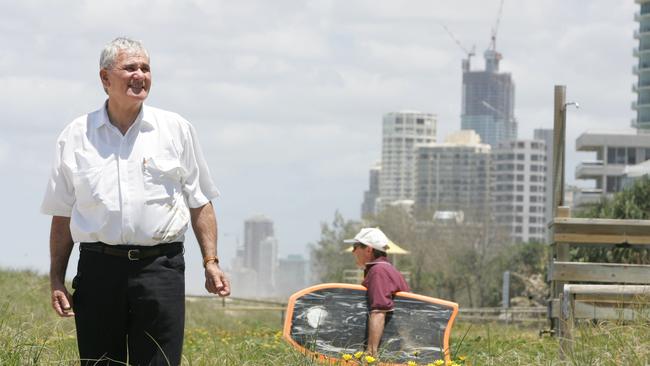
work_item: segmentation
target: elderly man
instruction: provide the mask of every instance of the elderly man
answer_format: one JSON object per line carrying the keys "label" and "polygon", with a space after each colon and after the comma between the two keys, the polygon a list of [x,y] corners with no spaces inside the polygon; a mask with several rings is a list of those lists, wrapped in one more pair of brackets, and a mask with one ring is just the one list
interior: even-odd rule
{"label": "elderly man", "polygon": [[[226,297],[230,292],[230,283],[220,268],[217,253],[217,224],[211,201],[219,195],[202,154],[195,131],[190,123],[177,114],[143,104],[151,89],[150,56],[140,42],[125,38],[118,38],[107,44],[101,54],[99,76],[108,98],[100,109],[76,119],[65,128],[57,140],[54,165],[41,209],[44,214],[52,215],[50,242],[51,264],[50,274],[52,307],[60,317],[75,317],[79,352],[83,365],[125,364],[128,359],[129,365],[180,365],[184,328],[184,235],[190,221],[201,249],[205,271],[205,287],[211,293]],[[63,283],[71,251],[75,242],[81,243],[78,271],[71,285],[75,290],[72,297]]]}
{"label": "elderly man", "polygon": [[378,228],[364,228],[352,239],[345,240],[346,243],[353,243],[352,252],[355,258],[357,266],[364,269],[364,278],[362,285],[367,288],[367,295],[369,314],[367,332],[367,352],[372,355],[376,355],[379,347],[385,324],[390,320],[394,306],[393,298],[395,293],[401,291],[411,291],[402,275],[387,259],[387,251],[389,247],[389,241],[385,234]]}

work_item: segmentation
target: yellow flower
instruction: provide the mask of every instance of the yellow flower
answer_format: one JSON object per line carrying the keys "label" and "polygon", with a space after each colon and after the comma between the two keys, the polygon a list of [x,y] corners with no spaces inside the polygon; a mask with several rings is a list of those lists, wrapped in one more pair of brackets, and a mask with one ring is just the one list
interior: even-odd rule
{"label": "yellow flower", "polygon": [[345,353],[347,354],[343,354],[342,357],[343,359],[347,361],[351,359],[352,357],[352,355]]}
{"label": "yellow flower", "polygon": [[365,357],[365,361],[369,364],[373,363],[377,360],[372,356],[368,355]]}
{"label": "yellow flower", "polygon": [[411,360],[407,362],[407,365],[410,366],[417,366],[417,363],[414,361]]}
{"label": "yellow flower", "polygon": [[355,353],[354,356],[356,359],[360,359],[363,355],[363,352],[361,351],[359,351]]}
{"label": "yellow flower", "polygon": [[441,366],[445,365],[445,361],[440,359],[439,359],[435,361],[434,360],[434,365],[437,366]]}
{"label": "yellow flower", "polygon": [[453,366],[460,366],[459,364],[454,361],[453,361],[448,365]]}
{"label": "yellow flower", "polygon": [[461,361],[465,361],[466,360],[466,356],[461,355],[462,356],[460,356],[457,358]]}

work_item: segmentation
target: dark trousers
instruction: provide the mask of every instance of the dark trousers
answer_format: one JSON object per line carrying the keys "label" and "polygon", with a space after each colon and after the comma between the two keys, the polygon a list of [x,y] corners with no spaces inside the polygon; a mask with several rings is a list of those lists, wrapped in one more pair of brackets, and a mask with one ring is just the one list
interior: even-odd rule
{"label": "dark trousers", "polygon": [[[176,252],[132,261],[127,258],[89,251],[81,249],[77,275],[73,281],[73,302],[79,352],[82,365],[131,365],[135,366],[156,365],[180,365],[183,339],[185,306],[184,297],[184,259],[182,249]],[[135,248],[131,246],[118,246],[122,248]]]}

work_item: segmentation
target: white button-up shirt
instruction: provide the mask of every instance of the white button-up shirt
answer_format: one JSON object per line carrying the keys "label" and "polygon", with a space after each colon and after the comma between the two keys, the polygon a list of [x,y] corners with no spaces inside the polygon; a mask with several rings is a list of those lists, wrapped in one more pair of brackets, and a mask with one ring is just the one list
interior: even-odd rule
{"label": "white button-up shirt", "polygon": [[103,108],[76,119],[65,128],[57,140],[55,162],[40,211],[48,215],[71,217],[70,226],[72,237],[75,242],[103,242],[109,244],[151,245],[182,240],[190,222],[189,207],[194,208],[202,206],[218,196],[219,192],[213,183],[199,145],[195,130],[190,123],[177,114],[143,105],[135,122],[124,136],[109,120],[105,104]]}

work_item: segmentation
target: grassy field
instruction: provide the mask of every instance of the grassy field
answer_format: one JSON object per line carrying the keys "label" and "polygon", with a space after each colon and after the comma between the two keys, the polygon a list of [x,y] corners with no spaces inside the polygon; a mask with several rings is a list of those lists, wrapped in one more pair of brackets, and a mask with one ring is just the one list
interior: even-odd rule
{"label": "grassy field", "polygon": [[[453,329],[452,352],[458,364],[473,365],[650,365],[650,326],[643,324],[622,325],[612,324],[583,327],[579,329],[573,352],[564,361],[558,358],[558,340],[546,336],[541,339],[538,335],[539,327],[522,327],[493,324],[472,325],[459,321]],[[280,316],[278,312],[258,313],[225,313],[218,309],[220,301],[200,300],[188,302],[183,365],[317,365],[313,361],[294,351],[282,340],[280,333]],[[46,277],[27,272],[0,271],[0,365],[76,365],[78,361],[73,319],[59,319],[49,307],[49,285]]]}

